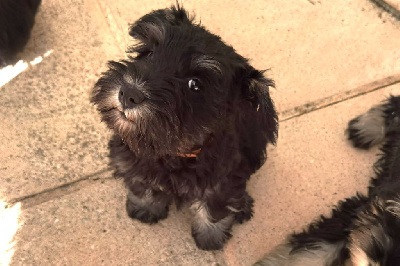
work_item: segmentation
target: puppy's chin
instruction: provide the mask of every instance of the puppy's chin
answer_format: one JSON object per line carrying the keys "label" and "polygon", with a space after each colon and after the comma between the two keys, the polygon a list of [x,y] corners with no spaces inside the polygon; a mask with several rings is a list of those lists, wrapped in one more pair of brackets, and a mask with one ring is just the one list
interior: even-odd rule
{"label": "puppy's chin", "polygon": [[124,118],[129,121],[129,122],[134,123],[138,121],[138,111],[135,109],[125,109],[127,110],[122,110],[120,111],[123,117]]}
{"label": "puppy's chin", "polygon": [[104,111],[101,112],[102,116],[102,120],[106,123],[109,128],[113,130],[118,135],[123,139],[126,139],[130,137],[128,136],[136,135],[135,133],[137,130],[137,125],[134,121],[134,119],[133,115],[128,113],[128,115],[116,108],[110,110]]}

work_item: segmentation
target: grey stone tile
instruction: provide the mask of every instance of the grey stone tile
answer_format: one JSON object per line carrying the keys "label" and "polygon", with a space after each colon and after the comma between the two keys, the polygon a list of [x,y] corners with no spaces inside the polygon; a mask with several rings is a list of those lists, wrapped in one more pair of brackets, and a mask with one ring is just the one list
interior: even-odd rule
{"label": "grey stone tile", "polygon": [[218,262],[213,253],[198,250],[195,245],[190,233],[190,216],[188,212],[178,212],[171,210],[168,218],[154,225],[146,225],[130,219],[125,212],[125,190],[120,180],[109,180],[90,185],[77,192],[24,210],[19,218],[21,224],[15,237],[14,254],[10,265],[214,265]]}

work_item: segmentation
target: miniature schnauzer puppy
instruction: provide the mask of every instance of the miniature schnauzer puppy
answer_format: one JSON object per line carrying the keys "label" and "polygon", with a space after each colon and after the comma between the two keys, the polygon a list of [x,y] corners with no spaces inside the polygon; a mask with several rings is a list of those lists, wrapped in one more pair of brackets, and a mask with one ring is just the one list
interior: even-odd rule
{"label": "miniature schnauzer puppy", "polygon": [[303,232],[289,236],[287,243],[279,246],[273,251],[255,264],[261,266],[290,265],[329,266],[346,265],[369,266],[375,265],[386,266],[400,265],[400,96],[392,97],[382,104],[372,108],[367,112],[355,118],[349,122],[347,133],[349,139],[355,147],[366,149],[383,141],[382,154],[374,166],[376,177],[372,179],[368,192],[368,196],[358,194],[339,203],[329,218],[323,216],[317,221],[313,223]]}
{"label": "miniature schnauzer puppy", "polygon": [[35,14],[37,13],[41,0],[0,0],[0,68],[8,64],[14,63],[17,53],[21,52],[27,43],[30,37],[30,33],[34,23]]}
{"label": "miniature schnauzer puppy", "polygon": [[277,115],[268,90],[274,85],[273,81],[264,77],[263,72],[255,69],[232,48],[194,21],[183,8],[178,5],[169,9],[156,10],[144,16],[131,26],[129,34],[139,42],[129,50],[129,59],[109,63],[109,70],[100,78],[91,94],[91,100],[96,106],[103,120],[114,133],[109,145],[111,163],[115,170],[115,176],[123,178],[129,190],[126,207],[129,217],[151,224],[167,217],[169,206],[173,202],[179,207],[184,203],[190,205],[193,212],[192,234],[198,247],[205,250],[219,250],[231,235],[232,225],[237,222],[241,223],[252,218],[253,199],[246,193],[246,182],[253,173],[262,166],[266,158],[266,143],[275,143],[277,135]]}

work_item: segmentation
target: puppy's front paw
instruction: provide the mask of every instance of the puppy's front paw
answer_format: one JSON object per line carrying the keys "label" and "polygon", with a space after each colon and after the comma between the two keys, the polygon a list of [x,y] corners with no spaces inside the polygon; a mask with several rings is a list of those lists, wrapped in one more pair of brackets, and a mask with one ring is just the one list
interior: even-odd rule
{"label": "puppy's front paw", "polygon": [[140,222],[151,224],[156,223],[160,220],[165,219],[168,215],[169,208],[168,205],[162,204],[147,203],[145,204],[142,202],[138,202],[136,197],[129,194],[126,203],[126,210],[130,218],[139,220]]}
{"label": "puppy's front paw", "polygon": [[200,249],[209,251],[214,250],[220,250],[222,249],[225,242],[232,236],[230,232],[228,231],[223,230],[217,226],[212,226],[212,225],[206,228],[196,228],[192,226],[192,235],[195,241],[197,247]]}
{"label": "puppy's front paw", "polygon": [[198,248],[205,250],[221,250],[224,244],[231,236],[231,229],[235,219],[233,214],[230,214],[219,221],[213,222],[212,219],[205,210],[204,208],[199,208],[198,212],[193,221],[192,226],[192,235]]}
{"label": "puppy's front paw", "polygon": [[253,211],[254,200],[251,196],[246,193],[245,195],[245,199],[244,203],[243,208],[241,211],[235,212],[235,221],[238,223],[242,223],[247,221],[251,219],[253,215],[254,212]]}
{"label": "puppy's front paw", "polygon": [[241,224],[245,222],[250,220],[252,218],[253,214],[253,210],[251,208],[250,210],[242,211],[235,213],[235,220],[236,222]]}

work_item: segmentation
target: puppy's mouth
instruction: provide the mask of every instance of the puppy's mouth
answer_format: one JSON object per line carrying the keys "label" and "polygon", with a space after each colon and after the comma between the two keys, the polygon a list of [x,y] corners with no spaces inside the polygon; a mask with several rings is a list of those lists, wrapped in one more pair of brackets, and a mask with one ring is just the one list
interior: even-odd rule
{"label": "puppy's mouth", "polygon": [[138,116],[138,111],[134,109],[125,109],[123,110],[119,110],[120,113],[122,118],[130,122],[137,122]]}

